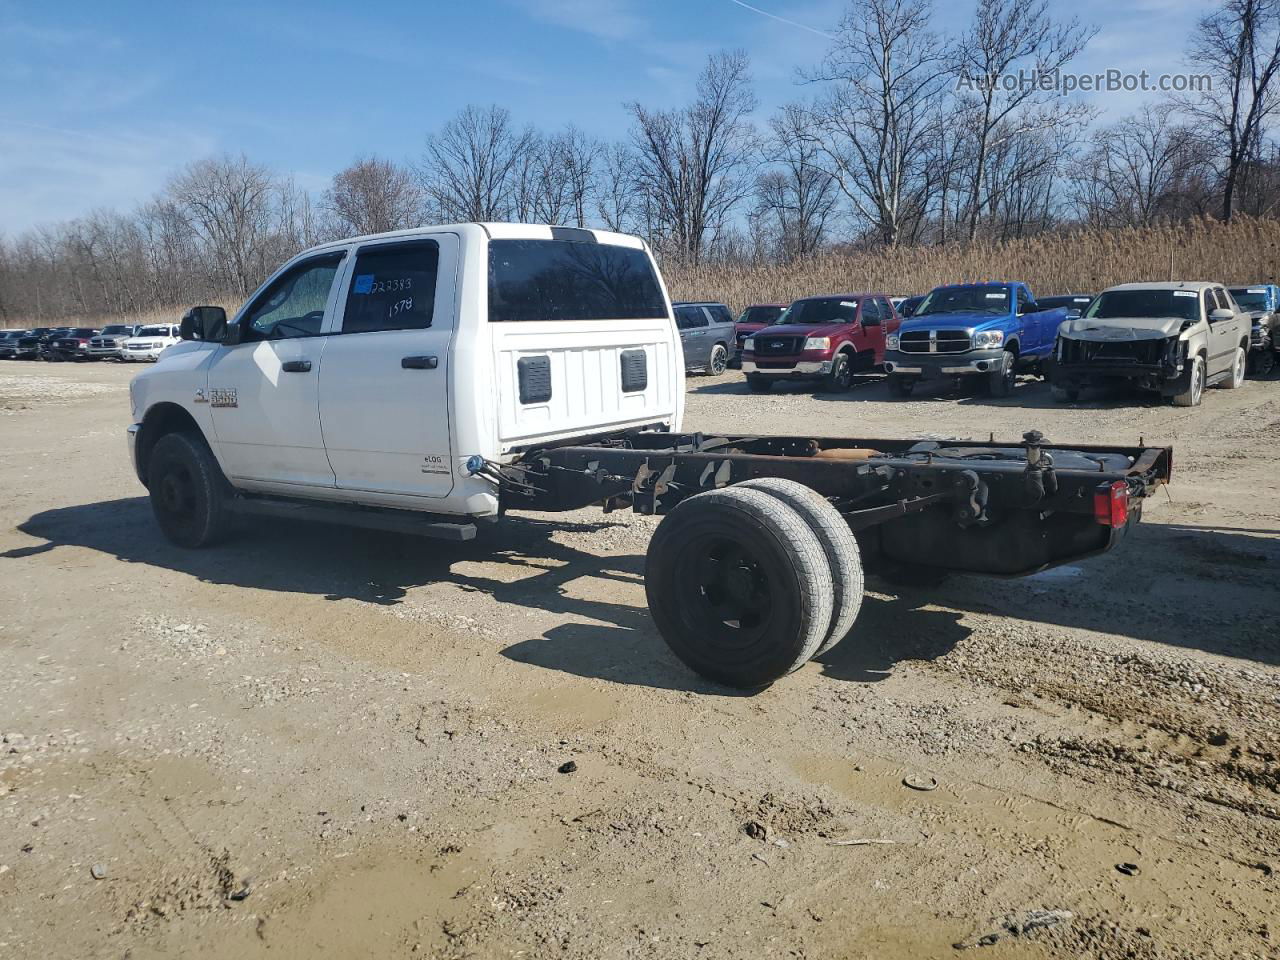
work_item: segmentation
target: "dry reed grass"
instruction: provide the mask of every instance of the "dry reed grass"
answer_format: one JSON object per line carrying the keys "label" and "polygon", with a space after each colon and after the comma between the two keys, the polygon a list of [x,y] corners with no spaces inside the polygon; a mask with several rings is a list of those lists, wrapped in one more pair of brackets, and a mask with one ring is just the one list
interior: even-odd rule
{"label": "dry reed grass", "polygon": [[1232,285],[1273,281],[1280,273],[1280,220],[1240,218],[1227,224],[1207,219],[1150,228],[1075,231],[1001,243],[884,249],[859,254],[830,256],[784,265],[705,265],[695,268],[663,267],[672,299],[706,299],[727,302],[736,312],[751,303],[786,302],[802,296],[871,290],[901,296],[925,293],[939,284],[986,280],[1024,280],[1041,295],[1077,292],[1093,293],[1118,283],[1175,279],[1216,281]]}

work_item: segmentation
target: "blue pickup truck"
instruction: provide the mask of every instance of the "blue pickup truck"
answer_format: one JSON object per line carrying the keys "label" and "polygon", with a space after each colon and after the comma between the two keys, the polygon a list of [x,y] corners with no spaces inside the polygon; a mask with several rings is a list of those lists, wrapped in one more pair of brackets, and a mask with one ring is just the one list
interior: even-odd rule
{"label": "blue pickup truck", "polygon": [[1019,282],[995,282],[939,286],[931,291],[887,343],[884,364],[891,396],[907,397],[920,380],[976,377],[992,396],[1008,396],[1013,390],[1019,370],[1040,370],[1051,356],[1058,327],[1068,317],[1066,308],[1040,309],[1029,287]]}
{"label": "blue pickup truck", "polygon": [[1251,319],[1251,342],[1249,354],[1250,369],[1256,376],[1265,376],[1273,370],[1277,363],[1277,355],[1280,351],[1280,285],[1261,283],[1247,286],[1229,288],[1233,298],[1239,306]]}

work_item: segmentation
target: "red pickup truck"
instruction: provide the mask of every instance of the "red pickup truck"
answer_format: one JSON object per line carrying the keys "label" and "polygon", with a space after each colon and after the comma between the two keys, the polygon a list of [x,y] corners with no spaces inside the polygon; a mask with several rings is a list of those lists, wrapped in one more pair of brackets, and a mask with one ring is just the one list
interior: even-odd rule
{"label": "red pickup truck", "polygon": [[885,294],[873,293],[852,293],[801,299],[793,302],[774,323],[747,337],[742,343],[742,367],[752,391],[767,392],[775,382],[797,380],[819,381],[827,391],[848,390],[854,373],[876,369],[883,361],[886,337],[897,330],[901,319]]}

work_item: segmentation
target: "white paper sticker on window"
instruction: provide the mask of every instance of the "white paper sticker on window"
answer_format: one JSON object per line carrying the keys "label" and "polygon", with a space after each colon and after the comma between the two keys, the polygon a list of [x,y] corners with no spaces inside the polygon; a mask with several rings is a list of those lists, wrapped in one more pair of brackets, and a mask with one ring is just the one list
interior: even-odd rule
{"label": "white paper sticker on window", "polygon": [[1194,291],[1190,291],[1177,290],[1173,291],[1173,296],[1190,297],[1194,298],[1198,294]]}
{"label": "white paper sticker on window", "polygon": [[844,301],[840,301],[840,306],[847,307],[857,309],[857,303],[855,302]]}
{"label": "white paper sticker on window", "polygon": [[988,293],[984,295],[988,299],[1005,299],[1006,294],[1002,292],[997,293]]}
{"label": "white paper sticker on window", "polygon": [[1247,292],[1251,294],[1264,294],[1267,292],[1265,288],[1248,288]]}

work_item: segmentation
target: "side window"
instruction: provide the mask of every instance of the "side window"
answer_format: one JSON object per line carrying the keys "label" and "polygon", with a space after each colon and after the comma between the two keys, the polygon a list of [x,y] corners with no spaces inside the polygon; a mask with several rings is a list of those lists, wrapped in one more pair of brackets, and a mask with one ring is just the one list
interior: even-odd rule
{"label": "side window", "polygon": [[1224,308],[1230,309],[1234,312],[1238,309],[1232,297],[1226,289],[1220,287],[1216,289],[1220,305]]}
{"label": "side window", "polygon": [[878,297],[876,300],[879,306],[882,319],[887,320],[892,319],[894,315],[894,310],[892,305],[885,297]]}
{"label": "side window", "polygon": [[867,326],[881,326],[882,316],[878,302],[876,298],[866,298],[862,300],[861,320],[863,324]]}
{"label": "side window", "polygon": [[386,244],[361,248],[356,258],[342,322],[342,333],[352,333],[429,328],[432,324],[440,246],[433,240],[416,240],[404,243]]}
{"label": "side window", "polygon": [[1207,288],[1204,292],[1204,307],[1205,319],[1207,319],[1217,305],[1215,296],[1211,288]]}
{"label": "side window", "polygon": [[309,260],[297,265],[281,276],[258,297],[245,313],[242,323],[245,341],[310,336],[320,334],[326,304],[344,254],[334,254]]}
{"label": "side window", "polygon": [[728,324],[734,322],[733,317],[728,307],[722,304],[719,304],[709,308],[713,318],[714,322]]}
{"label": "side window", "polygon": [[1026,290],[1024,287],[1017,287],[1017,313],[1020,314],[1027,312],[1028,306],[1031,302]]}
{"label": "side window", "polygon": [[700,307],[692,306],[683,306],[675,308],[678,329],[689,329],[707,327],[706,315]]}

